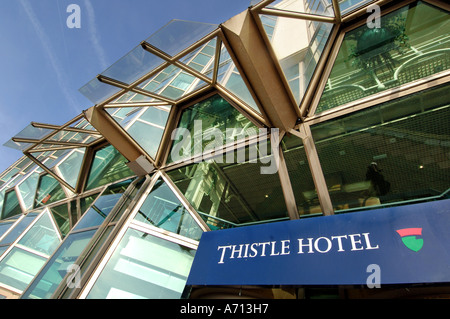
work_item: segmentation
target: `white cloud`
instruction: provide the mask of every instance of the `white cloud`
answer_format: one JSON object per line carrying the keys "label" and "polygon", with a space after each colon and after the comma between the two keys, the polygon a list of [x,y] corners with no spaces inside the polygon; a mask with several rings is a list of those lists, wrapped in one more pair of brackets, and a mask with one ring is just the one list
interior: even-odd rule
{"label": "white cloud", "polygon": [[68,88],[69,88],[63,67],[54,53],[55,52],[52,47],[51,42],[44,30],[28,0],[19,0],[24,9],[37,34],[39,39],[48,58],[57,77],[58,83],[62,92],[66,99],[70,107],[71,107],[78,113],[80,112],[80,108],[77,102],[72,95]]}
{"label": "white cloud", "polygon": [[88,23],[90,38],[98,57],[100,61],[101,67],[104,71],[109,65],[107,62],[107,56],[103,48],[100,44],[100,37],[99,37],[95,22],[95,14],[94,9],[92,5],[89,0],[84,0],[84,5],[86,9],[87,13]]}

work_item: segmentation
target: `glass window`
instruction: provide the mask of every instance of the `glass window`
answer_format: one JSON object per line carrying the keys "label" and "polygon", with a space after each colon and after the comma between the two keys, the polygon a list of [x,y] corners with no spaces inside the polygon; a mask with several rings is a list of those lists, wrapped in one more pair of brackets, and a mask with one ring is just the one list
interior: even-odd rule
{"label": "glass window", "polygon": [[63,237],[65,237],[70,230],[71,227],[69,215],[69,205],[66,203],[63,204],[55,207],[51,207],[50,210]]}
{"label": "glass window", "polygon": [[60,239],[56,230],[53,224],[49,215],[45,212],[39,219],[31,228],[20,240],[18,243],[23,246],[25,246],[33,250],[49,256],[51,255],[60,243]]}
{"label": "glass window", "polygon": [[69,266],[73,264],[87,245],[96,231],[96,229],[93,230],[69,234],[61,245],[46,264],[42,270],[22,296],[22,298],[29,299],[49,299],[59,285],[66,274]]}
{"label": "glass window", "polygon": [[86,298],[109,299],[169,299],[180,298],[182,293],[194,258],[195,250],[131,229],[129,229],[126,233]]}
{"label": "glass window", "polygon": [[31,209],[33,206],[34,202],[34,198],[38,184],[39,178],[39,174],[38,172],[34,172],[30,175],[23,181],[18,185],[18,189],[23,200],[25,205],[26,209]]}
{"label": "glass window", "polygon": [[[190,165],[167,173],[185,197],[212,229],[217,229],[233,227],[248,223],[254,224],[287,217],[287,210],[277,170],[272,170],[276,163],[270,152],[269,142],[264,146],[260,143],[246,148],[236,150],[207,161]],[[267,146],[268,152],[263,151]]]}
{"label": "glass window", "polygon": [[80,150],[74,150],[62,163],[58,165],[59,172],[61,173],[61,177],[70,185],[75,188],[78,178],[81,167],[83,161],[85,149]]}
{"label": "glass window", "polygon": [[22,291],[26,288],[36,274],[46,262],[46,258],[34,254],[16,247],[15,247],[4,257],[0,263],[0,282],[7,285]]}
{"label": "glass window", "polygon": [[78,223],[73,230],[79,230],[85,228],[97,226],[101,225],[108,215],[112,210],[122,196],[125,191],[129,185],[131,181],[129,180],[123,182],[115,184],[109,187],[95,202],[88,211],[84,214],[82,219]]}
{"label": "glass window", "polygon": [[377,106],[318,124],[311,127],[324,174],[329,188],[331,199],[336,210],[407,201],[422,198],[439,196],[449,188],[450,174],[450,161],[449,157],[450,135],[449,123],[450,115],[450,97],[448,93],[449,85],[444,85],[401,98],[395,99]]}
{"label": "glass window", "polygon": [[5,244],[9,244],[15,241],[26,228],[31,224],[34,219],[38,214],[36,213],[31,213],[26,216],[21,220],[19,222],[6,236],[0,243],[1,245]]}
{"label": "glass window", "polygon": [[135,218],[137,220],[190,238],[196,240],[200,240],[202,231],[190,214],[184,207],[166,183],[161,178],[155,184],[151,192],[139,210]]}
{"label": "glass window", "polygon": [[89,190],[115,181],[121,179],[135,175],[132,171],[126,164],[127,160],[111,145],[110,145],[96,151],[94,159],[92,163],[88,178],[86,189]]}
{"label": "glass window", "polygon": [[450,65],[450,26],[448,22],[448,12],[422,2],[417,2],[380,17],[380,28],[371,28],[366,24],[346,33],[317,109],[316,113],[324,111],[400,85],[432,75],[448,69]]}
{"label": "glass window", "polygon": [[282,141],[283,154],[288,171],[299,215],[301,216],[311,214],[317,214],[322,212],[318,198],[317,193],[310,169],[305,150],[301,139],[292,135],[290,136],[285,136]]}
{"label": "glass window", "polygon": [[174,140],[168,160],[170,162],[182,159],[189,159],[190,157],[202,154],[206,150],[212,150],[215,148],[240,139],[257,134],[257,127],[249,120],[219,95],[215,95],[186,109],[182,113],[178,128],[174,133],[173,141]]}
{"label": "glass window", "polygon": [[2,218],[3,219],[16,215],[21,214],[22,212],[17,195],[15,190],[6,193],[4,203],[3,209]]}
{"label": "glass window", "polygon": [[161,141],[162,137],[169,113],[169,110],[155,107],[150,107],[140,114],[140,115],[127,129],[127,131],[134,140],[141,145],[152,158],[155,158]]}
{"label": "glass window", "polygon": [[37,193],[35,201],[35,207],[43,206],[57,201],[66,198],[66,195],[62,187],[58,181],[51,175],[46,174],[41,176],[39,181]]}
{"label": "glass window", "polygon": [[220,51],[219,67],[218,71],[217,78],[218,83],[222,85],[238,98],[249,106],[258,113],[260,113],[259,109],[252,96],[243,79],[235,65],[225,45],[222,44],[221,53]]}

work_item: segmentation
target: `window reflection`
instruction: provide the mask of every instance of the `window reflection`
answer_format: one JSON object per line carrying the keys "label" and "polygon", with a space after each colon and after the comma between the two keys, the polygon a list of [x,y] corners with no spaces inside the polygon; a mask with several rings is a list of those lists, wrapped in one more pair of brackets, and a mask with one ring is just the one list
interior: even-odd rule
{"label": "window reflection", "polygon": [[200,240],[202,232],[199,226],[194,220],[190,214],[178,199],[166,183],[161,179],[156,182],[156,183],[151,192],[139,210],[135,218],[135,219],[172,232],[178,234],[197,240]]}
{"label": "window reflection", "polygon": [[86,298],[109,299],[168,299],[181,298],[194,256],[195,250],[173,243],[133,229],[129,229],[118,246]]}
{"label": "window reflection", "polygon": [[368,109],[312,126],[312,131],[320,160],[334,207],[338,210],[366,206],[400,202],[424,198],[439,196],[448,189],[450,177],[450,162],[448,158],[448,148],[450,144],[449,116],[450,104],[447,84],[440,87],[385,103]]}
{"label": "window reflection", "polygon": [[450,27],[448,23],[448,13],[441,9],[422,2],[417,2],[380,17],[380,28],[370,28],[365,24],[349,32],[345,36],[317,109],[316,113],[357,100],[370,95],[447,70],[450,66]]}

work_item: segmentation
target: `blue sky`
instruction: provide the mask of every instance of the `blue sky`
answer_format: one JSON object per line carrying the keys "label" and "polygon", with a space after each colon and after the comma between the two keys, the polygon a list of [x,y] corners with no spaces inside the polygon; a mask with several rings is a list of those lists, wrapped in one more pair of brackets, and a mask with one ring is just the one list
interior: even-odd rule
{"label": "blue sky", "polygon": [[[2,145],[32,122],[62,125],[93,105],[78,90],[84,85],[172,19],[178,19],[219,24],[245,10],[250,5],[250,0],[175,0],[165,1],[143,0],[0,0],[0,172],[2,172],[23,155],[21,152]],[[77,4],[81,10],[81,28],[69,28],[65,22],[71,13],[66,10],[70,4]]]}

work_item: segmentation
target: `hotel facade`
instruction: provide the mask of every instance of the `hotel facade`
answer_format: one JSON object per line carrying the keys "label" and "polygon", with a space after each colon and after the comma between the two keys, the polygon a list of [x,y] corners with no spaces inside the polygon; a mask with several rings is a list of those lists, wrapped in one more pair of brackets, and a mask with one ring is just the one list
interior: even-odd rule
{"label": "hotel facade", "polygon": [[450,34],[449,3],[437,0],[409,1],[263,0],[219,25],[174,19],[80,89],[93,105],[65,124],[32,123],[4,145],[21,150],[25,155],[0,175],[0,295],[6,298],[40,299],[173,298],[265,298],[269,299],[354,298],[450,298],[450,203],[449,199],[450,163]]}

